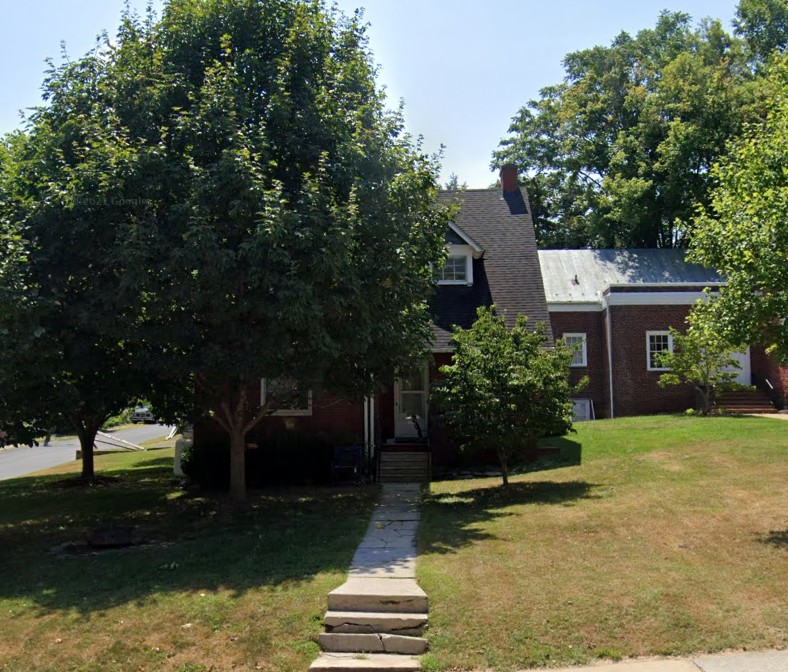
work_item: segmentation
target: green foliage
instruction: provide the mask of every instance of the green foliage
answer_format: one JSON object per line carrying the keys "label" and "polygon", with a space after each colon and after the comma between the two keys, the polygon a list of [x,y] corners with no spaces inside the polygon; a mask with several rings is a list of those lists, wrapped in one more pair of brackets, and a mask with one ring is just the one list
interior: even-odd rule
{"label": "green foliage", "polygon": [[544,436],[563,434],[571,429],[572,405],[570,397],[574,391],[567,382],[573,350],[560,343],[548,349],[545,328],[541,323],[533,330],[527,329],[527,318],[519,314],[512,329],[507,329],[506,318],[495,314],[494,309],[480,307],[476,321],[469,329],[454,328],[453,333],[454,352],[452,364],[440,368],[442,374],[433,391],[447,427],[462,449],[473,450],[494,449],[499,457],[504,486],[508,481],[509,462],[512,458],[536,447],[537,441]]}
{"label": "green foliage", "polygon": [[541,247],[674,247],[687,245],[690,222],[697,203],[707,204],[712,183],[710,168],[724,152],[729,139],[737,136],[753,111],[753,77],[771,49],[784,46],[788,37],[786,22],[770,22],[754,9],[766,5],[775,17],[784,0],[743,0],[740,6],[739,39],[727,33],[718,21],[705,20],[695,27],[687,14],[662,12],[654,28],[638,32],[634,37],[621,32],[608,47],[599,46],[568,54],[564,61],[566,75],[562,83],[548,87],[518,112],[493,159],[495,166],[512,161],[527,178],[536,224],[537,239]]}
{"label": "green foliage", "polygon": [[128,424],[132,421],[132,416],[134,411],[134,407],[127,407],[118,414],[107,419],[103,425],[103,428],[109,428],[116,427]]}
{"label": "green foliage", "polygon": [[445,190],[455,191],[467,189],[467,183],[465,182],[460,183],[459,178],[455,173],[451,173],[448,180],[445,185]]}
{"label": "green foliage", "polygon": [[703,402],[702,414],[708,414],[715,389],[730,383],[736,378],[737,374],[730,370],[740,368],[738,362],[730,354],[740,348],[729,343],[708,318],[709,313],[708,305],[699,302],[687,318],[688,328],[684,334],[671,326],[670,331],[673,342],[673,352],[664,351],[656,356],[659,365],[671,370],[660,376],[658,383],[661,387],[686,384],[691,385],[699,394]]}
{"label": "green foliage", "polygon": [[784,53],[788,44],[788,4],[783,0],[740,0],[734,22],[735,32],[744,39],[752,61],[757,66],[767,62],[774,52]]}
{"label": "green foliage", "polygon": [[[116,38],[85,58],[52,70],[45,85],[46,105],[34,115],[20,154],[9,143],[0,159],[13,197],[4,200],[3,238],[24,232],[18,258],[36,253],[36,263],[5,266],[32,274],[31,282],[17,282],[43,305],[30,320],[45,321],[43,334],[54,365],[41,367],[49,386],[74,398],[57,408],[83,407],[96,427],[136,396],[149,396],[164,419],[193,420],[209,412],[227,432],[233,446],[234,497],[243,498],[243,437],[274,407],[271,399],[263,406],[253,393],[262,378],[292,378],[297,389],[360,396],[393,379],[394,371],[418,359],[432,335],[426,301],[433,286],[432,269],[442,258],[449,210],[436,205],[438,166],[403,129],[402,115],[385,110],[360,18],[344,16],[320,1],[272,0],[170,0],[158,21],[125,15]],[[149,381],[150,389],[138,390],[138,378]],[[64,371],[67,385],[49,374]]]}
{"label": "green foliage", "polygon": [[83,478],[93,477],[92,446],[96,431],[107,418],[123,409],[140,389],[141,381],[134,373],[135,350],[125,338],[138,313],[138,296],[129,290],[124,263],[125,250],[121,223],[134,217],[124,205],[126,172],[129,156],[126,138],[117,129],[109,97],[109,48],[99,47],[84,57],[50,69],[43,86],[46,103],[29,118],[27,131],[4,139],[0,185],[0,235],[6,252],[0,261],[0,388],[4,389],[0,405],[0,424],[10,428],[16,440],[28,441],[44,427],[70,425],[78,434],[83,450]]}
{"label": "green foliage", "polygon": [[751,124],[741,138],[732,143],[729,153],[713,168],[712,175],[716,181],[710,204],[702,208],[694,224],[692,256],[694,260],[718,269],[728,282],[710,308],[716,329],[731,342],[755,342],[765,344],[777,352],[783,362],[788,362],[788,279],[788,224],[786,217],[788,206],[788,55],[782,55],[770,67],[761,92],[767,106],[767,113],[761,122]]}

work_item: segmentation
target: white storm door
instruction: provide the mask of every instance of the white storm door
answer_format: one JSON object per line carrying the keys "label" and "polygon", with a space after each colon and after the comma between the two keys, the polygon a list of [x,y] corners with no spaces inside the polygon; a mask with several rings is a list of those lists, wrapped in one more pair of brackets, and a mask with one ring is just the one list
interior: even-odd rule
{"label": "white storm door", "polygon": [[414,422],[411,418],[415,418],[424,436],[427,432],[428,384],[428,369],[426,364],[422,370],[406,377],[396,379],[394,386],[395,437],[418,437],[418,431]]}
{"label": "white storm door", "polygon": [[749,346],[743,351],[738,351],[730,354],[731,358],[737,362],[741,368],[737,369],[733,367],[727,367],[722,370],[737,374],[733,382],[748,386],[752,384],[751,373],[750,350]]}

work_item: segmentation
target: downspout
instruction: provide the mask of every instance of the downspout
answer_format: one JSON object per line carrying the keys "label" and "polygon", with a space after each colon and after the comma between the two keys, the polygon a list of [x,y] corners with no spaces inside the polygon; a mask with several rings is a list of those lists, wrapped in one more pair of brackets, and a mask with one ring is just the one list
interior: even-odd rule
{"label": "downspout", "polygon": [[365,446],[365,453],[368,452],[370,443],[369,438],[369,397],[364,397],[363,408],[363,413],[364,417],[363,421],[364,427],[363,439]]}
{"label": "downspout", "polygon": [[615,417],[614,412],[614,396],[613,373],[612,338],[612,313],[609,302],[603,297],[603,304],[606,315],[608,368],[609,370],[609,397],[610,401],[609,412],[609,416],[611,419]]}

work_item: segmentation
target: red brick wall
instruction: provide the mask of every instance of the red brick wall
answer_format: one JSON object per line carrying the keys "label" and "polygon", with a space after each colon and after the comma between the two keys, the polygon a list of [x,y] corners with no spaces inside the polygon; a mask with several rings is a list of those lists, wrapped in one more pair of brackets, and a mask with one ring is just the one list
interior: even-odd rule
{"label": "red brick wall", "polygon": [[587,341],[587,367],[572,367],[570,371],[570,383],[576,384],[584,375],[589,377],[589,384],[577,394],[577,398],[588,398],[593,401],[595,416],[599,418],[609,417],[608,390],[608,367],[605,313],[599,311],[595,312],[550,312],[553,337],[557,339],[562,338],[565,333],[585,333]]}
{"label": "red brick wall", "polygon": [[[249,433],[247,440],[251,443],[258,434],[270,431],[283,430],[298,431],[306,433],[315,433],[334,434],[341,438],[359,443],[363,442],[364,427],[363,412],[363,402],[348,401],[329,395],[319,398],[313,398],[312,416],[269,416],[263,419],[258,426]],[[224,439],[227,435],[216,422],[206,421],[198,424],[195,428],[195,442]],[[260,391],[259,386],[248,391],[251,404],[259,403]]]}
{"label": "red brick wall", "polygon": [[[788,367],[780,365],[778,359],[772,354],[770,355],[766,353],[764,348],[760,346],[753,346],[751,349],[751,363],[752,371],[756,380],[760,378],[768,379],[774,389],[776,395],[782,402],[783,406],[788,406]],[[759,380],[758,384],[761,385]]]}
{"label": "red brick wall", "polygon": [[669,306],[650,305],[646,306],[612,306],[608,309],[612,335],[614,404],[615,417],[683,411],[694,406],[694,396],[690,386],[674,386],[662,388],[656,384],[662,372],[647,370],[646,332],[667,330],[669,326],[683,329],[690,306],[674,305]]}

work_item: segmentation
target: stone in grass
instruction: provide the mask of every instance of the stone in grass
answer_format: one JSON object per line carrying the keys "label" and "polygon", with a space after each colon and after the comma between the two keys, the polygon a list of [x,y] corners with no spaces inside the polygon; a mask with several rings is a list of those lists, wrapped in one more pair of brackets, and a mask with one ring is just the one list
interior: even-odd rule
{"label": "stone in grass", "polygon": [[107,524],[98,526],[89,530],[85,534],[85,540],[90,547],[96,549],[129,547],[136,544],[135,531],[134,526]]}

